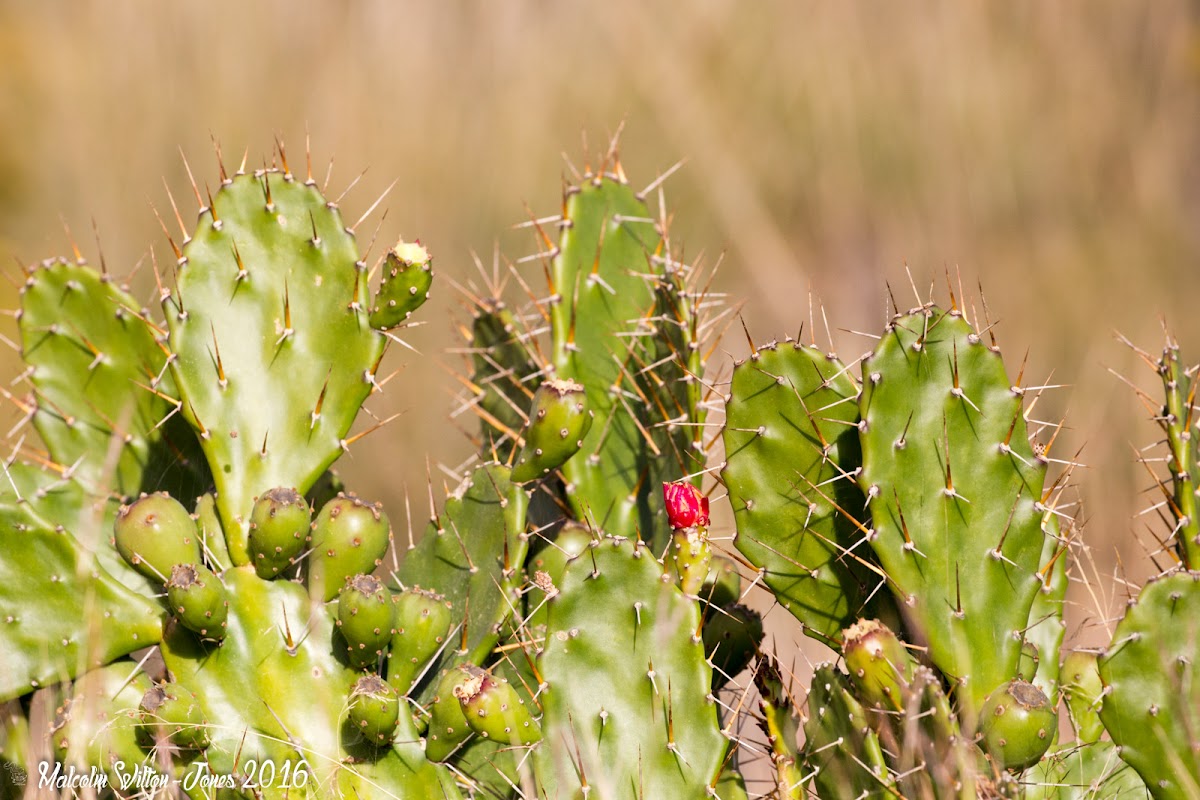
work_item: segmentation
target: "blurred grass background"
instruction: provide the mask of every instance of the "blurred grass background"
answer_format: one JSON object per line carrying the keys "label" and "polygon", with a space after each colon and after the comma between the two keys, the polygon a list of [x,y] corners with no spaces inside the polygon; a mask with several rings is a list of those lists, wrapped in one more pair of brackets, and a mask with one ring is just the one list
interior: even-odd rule
{"label": "blurred grass background", "polygon": [[[221,142],[227,161],[260,164],[279,135],[297,169],[309,131],[318,177],[335,155],[331,195],[368,170],[341,206],[351,222],[395,179],[379,241],[419,237],[433,250],[442,277],[469,280],[474,250],[489,263],[495,244],[512,259],[533,251],[529,233],[511,229],[527,212],[555,213],[567,156],[581,164],[623,120],[622,162],[634,183],[646,183],[684,157],[687,165],[666,184],[675,240],[710,263],[725,255],[717,287],[745,303],[743,313],[756,340],[795,333],[813,291],[826,304],[838,352],[852,359],[871,343],[836,329],[879,330],[884,319],[888,282],[904,307],[913,304],[906,263],[922,292],[952,269],[972,289],[981,283],[1013,376],[1028,349],[1026,381],[1071,384],[1040,401],[1039,418],[1069,416],[1054,453],[1067,458],[1083,445],[1083,513],[1101,574],[1111,573],[1119,555],[1135,578],[1144,573],[1136,513],[1150,480],[1132,461],[1130,444],[1147,445],[1157,434],[1131,392],[1107,371],[1108,366],[1152,387],[1154,380],[1112,336],[1114,329],[1156,352],[1165,317],[1192,359],[1200,359],[1200,150],[1200,5],[1194,2],[925,2],[897,4],[699,0],[685,5],[639,2],[255,2],[157,3],[135,0],[83,3],[0,1],[0,258],[27,262],[71,251],[60,217],[94,260],[93,218],[110,268],[120,273],[165,244],[150,205],[170,215],[163,179],[192,218],[181,148],[202,183],[217,183],[210,137]],[[403,486],[424,497],[425,462],[458,464],[471,448],[443,424],[455,385],[435,361],[393,348],[392,365],[408,364],[376,411],[405,411],[397,422],[361,443],[340,466],[351,486],[403,515]],[[409,340],[429,356],[461,343],[450,319],[460,305],[444,279]],[[146,268],[134,280],[139,295],[151,304],[153,281]],[[746,352],[740,333],[727,339],[718,360]]]}

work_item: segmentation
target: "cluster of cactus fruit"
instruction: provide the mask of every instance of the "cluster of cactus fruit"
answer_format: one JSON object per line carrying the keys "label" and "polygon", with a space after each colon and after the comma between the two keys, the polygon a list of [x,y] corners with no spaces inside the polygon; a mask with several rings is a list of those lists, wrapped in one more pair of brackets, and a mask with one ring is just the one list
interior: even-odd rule
{"label": "cluster of cactus fruit", "polygon": [[[431,257],[422,245],[400,242],[385,254],[377,281],[340,214],[311,178],[293,176],[281,146],[271,167],[220,173],[216,195],[196,193],[200,220],[173,248],[173,280],[157,280],[165,323],[80,257],[28,268],[18,317],[29,395],[9,397],[28,417],[42,446],[17,441],[0,493],[0,756],[40,777],[37,759],[63,770],[92,770],[115,794],[226,797],[563,798],[1200,797],[1200,530],[1195,372],[1182,369],[1175,345],[1147,361],[1163,377],[1166,404],[1148,401],[1168,448],[1160,514],[1170,525],[1156,557],[1171,562],[1132,602],[1103,650],[1063,652],[1065,598],[1079,534],[1063,499],[1071,468],[1046,481],[1056,428],[1032,421],[1021,377],[1011,383],[989,325],[972,324],[957,298],[893,314],[871,352],[851,365],[798,338],[757,347],[726,376],[705,367],[719,328],[733,316],[671,249],[666,223],[627,182],[614,149],[565,190],[560,214],[531,221],[548,289],[540,296],[517,262],[508,273],[527,297],[510,308],[499,275],[465,291],[472,306],[462,408],[481,420],[461,485],[435,507],[425,534],[399,557],[385,510],[346,491],[329,467],[362,434],[349,434],[362,404],[388,382],[378,377],[386,346],[430,293]],[[763,644],[762,618],[743,601],[771,597],[836,657],[816,667],[806,692]],[[726,489],[736,525],[733,549],[709,532],[711,487]],[[37,708],[57,709],[45,747],[34,739]],[[755,770],[770,788],[749,792],[742,773]]]}

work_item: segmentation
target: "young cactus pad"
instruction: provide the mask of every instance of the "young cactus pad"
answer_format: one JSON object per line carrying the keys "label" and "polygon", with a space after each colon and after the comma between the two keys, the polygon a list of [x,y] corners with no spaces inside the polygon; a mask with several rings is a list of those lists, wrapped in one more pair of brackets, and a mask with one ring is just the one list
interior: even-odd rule
{"label": "young cactus pad", "polygon": [[1041,528],[1045,464],[1028,445],[1021,393],[1008,380],[999,352],[986,346],[959,311],[929,306],[893,319],[874,353],[863,363],[861,485],[866,490],[874,528],[871,544],[921,644],[928,644],[930,660],[946,675],[963,684],[957,693],[969,708],[979,709],[987,695],[1016,674],[1023,630],[1029,623],[1030,608],[1042,581],[1038,573],[1045,535]]}
{"label": "young cactus pad", "polygon": [[176,293],[164,297],[174,376],[179,389],[183,412],[199,436],[217,488],[217,504],[235,566],[249,563],[247,533],[253,498],[277,486],[294,487],[303,494],[338,456],[359,408],[375,386],[374,375],[385,348],[385,337],[369,325],[367,271],[336,207],[326,202],[312,181],[300,182],[286,171],[268,170],[224,179],[210,206],[202,210],[195,233],[180,253]]}

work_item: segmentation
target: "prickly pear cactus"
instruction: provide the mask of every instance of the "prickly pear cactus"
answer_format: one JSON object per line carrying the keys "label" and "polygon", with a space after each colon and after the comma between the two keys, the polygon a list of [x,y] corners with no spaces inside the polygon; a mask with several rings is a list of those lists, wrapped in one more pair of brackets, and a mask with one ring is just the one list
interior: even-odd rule
{"label": "prickly pear cactus", "polygon": [[323,198],[313,181],[298,179],[284,168],[225,176],[178,256],[177,289],[162,300],[169,330],[172,372],[183,400],[181,411],[193,427],[212,469],[218,508],[235,566],[249,563],[247,536],[254,498],[272,488],[290,486],[304,494],[340,454],[359,408],[372,390],[387,339],[368,322],[370,299],[365,266],[337,208]]}

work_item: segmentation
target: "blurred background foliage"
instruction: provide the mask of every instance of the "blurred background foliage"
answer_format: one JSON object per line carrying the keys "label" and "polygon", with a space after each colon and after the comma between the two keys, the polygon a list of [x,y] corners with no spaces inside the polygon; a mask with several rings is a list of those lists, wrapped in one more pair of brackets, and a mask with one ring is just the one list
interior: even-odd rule
{"label": "blurred background foliage", "polygon": [[[1054,455],[1069,457],[1082,447],[1082,513],[1101,575],[1142,558],[1149,476],[1132,462],[1131,446],[1148,445],[1156,432],[1133,395],[1108,368],[1150,387],[1154,380],[1113,337],[1115,329],[1156,353],[1165,318],[1192,360],[1200,360],[1200,37],[1200,4],[1183,0],[865,3],[703,0],[682,4],[643,2],[322,2],[214,0],[205,3],[0,1],[0,256],[11,265],[71,252],[63,222],[94,261],[93,219],[110,269],[120,274],[169,251],[151,207],[171,218],[165,180],[190,225],[194,208],[180,152],[187,156],[201,184],[216,185],[213,138],[231,161],[260,165],[280,136],[297,170],[309,132],[318,180],[334,155],[333,197],[367,170],[341,205],[352,222],[394,181],[374,256],[401,234],[430,246],[441,281],[410,342],[432,359],[393,349],[392,364],[408,364],[374,410],[403,416],[359,445],[340,466],[349,483],[402,518],[404,486],[413,491],[415,520],[423,519],[427,453],[436,484],[471,452],[466,438],[445,435],[455,383],[438,364],[454,364],[462,302],[450,283],[478,280],[471,253],[490,265],[495,247],[514,260],[534,250],[529,232],[511,228],[532,213],[556,213],[567,162],[582,165],[623,121],[622,158],[631,180],[645,184],[683,158],[687,163],[666,185],[675,242],[710,264],[724,258],[716,286],[737,302],[756,341],[795,333],[812,293],[824,301],[839,354],[853,359],[871,342],[839,329],[877,331],[884,321],[888,283],[904,307],[915,303],[905,265],[924,294],[934,282],[942,299],[948,270],[974,291],[981,283],[1013,376],[1028,349],[1027,383],[1070,384],[1039,401],[1039,419],[1068,418]],[[140,297],[155,303],[152,273],[144,265],[133,280]],[[725,340],[717,365],[747,350],[741,333]],[[1106,606],[1121,584],[1099,580]],[[16,276],[2,299],[15,305]]]}

